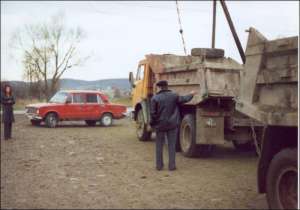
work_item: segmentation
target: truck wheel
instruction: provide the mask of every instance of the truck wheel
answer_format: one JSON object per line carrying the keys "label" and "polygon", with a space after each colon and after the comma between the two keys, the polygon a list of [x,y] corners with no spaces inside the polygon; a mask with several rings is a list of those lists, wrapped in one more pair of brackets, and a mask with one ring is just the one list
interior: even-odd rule
{"label": "truck wheel", "polygon": [[236,140],[232,140],[232,142],[236,150],[237,149],[239,151],[245,151],[243,152],[255,150],[255,146],[254,146],[252,141],[249,141],[245,143],[240,143]]}
{"label": "truck wheel", "polygon": [[193,48],[191,51],[191,55],[194,56],[205,56],[207,58],[223,58],[224,56],[224,51],[223,49],[209,48]]}
{"label": "truck wheel", "polygon": [[58,119],[57,114],[53,113],[49,113],[46,117],[46,118],[45,122],[47,127],[51,128],[55,128],[56,127],[58,123]]}
{"label": "truck wheel", "polygon": [[142,109],[139,109],[137,113],[136,128],[136,132],[137,136],[140,141],[145,141],[149,140],[151,136],[151,132],[147,131],[147,127],[144,121],[144,117],[143,114]]}
{"label": "truck wheel", "polygon": [[88,126],[95,126],[96,125],[96,121],[94,120],[87,120],[85,121]]}
{"label": "truck wheel", "polygon": [[39,126],[41,123],[41,121],[39,120],[31,120],[31,124],[34,126]]}
{"label": "truck wheel", "polygon": [[181,151],[180,140],[180,131],[178,128],[177,132],[176,147],[175,146],[176,152],[181,152],[182,150]]}
{"label": "truck wheel", "polygon": [[298,184],[297,181],[298,174],[297,165],[297,148],[289,148],[281,151],[275,155],[270,164],[268,171],[266,188],[267,198],[270,209],[297,209],[297,196],[298,198],[297,189]]}
{"label": "truck wheel", "polygon": [[195,131],[195,116],[192,114],[186,114],[183,118],[181,122],[180,131],[180,137],[179,142],[180,140],[180,145],[182,152],[183,155],[187,157],[193,157],[196,155],[197,149]]}
{"label": "truck wheel", "polygon": [[102,115],[101,120],[100,119],[101,125],[102,125],[106,127],[111,126],[113,122],[113,119],[111,114],[110,113],[106,113]]}

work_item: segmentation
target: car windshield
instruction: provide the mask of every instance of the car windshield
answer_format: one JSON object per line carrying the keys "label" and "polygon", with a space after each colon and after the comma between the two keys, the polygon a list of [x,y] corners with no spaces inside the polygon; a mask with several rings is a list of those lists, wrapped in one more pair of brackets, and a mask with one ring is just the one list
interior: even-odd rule
{"label": "car windshield", "polygon": [[68,96],[68,93],[64,92],[57,92],[50,100],[49,102],[52,103],[65,103]]}

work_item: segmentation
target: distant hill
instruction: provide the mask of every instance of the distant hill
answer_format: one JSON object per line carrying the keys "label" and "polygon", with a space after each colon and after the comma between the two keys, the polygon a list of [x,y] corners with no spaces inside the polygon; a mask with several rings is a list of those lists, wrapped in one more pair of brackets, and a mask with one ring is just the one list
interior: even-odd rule
{"label": "distant hill", "polygon": [[71,79],[61,79],[60,82],[60,88],[63,89],[105,89],[110,86],[111,87],[115,87],[124,90],[129,90],[130,88],[130,84],[128,80],[129,79],[108,79],[92,81],[79,80]]}
{"label": "distant hill", "polygon": [[[101,89],[105,89],[110,86],[110,87],[114,87],[118,88],[122,90],[129,90],[130,88],[130,84],[128,80],[129,79],[125,79],[121,78],[122,79],[106,79],[102,80],[90,81],[71,79],[61,79],[60,82],[60,89],[94,89],[92,90]],[[9,81],[9,83],[13,86],[23,87],[27,86],[27,83],[22,81]]]}

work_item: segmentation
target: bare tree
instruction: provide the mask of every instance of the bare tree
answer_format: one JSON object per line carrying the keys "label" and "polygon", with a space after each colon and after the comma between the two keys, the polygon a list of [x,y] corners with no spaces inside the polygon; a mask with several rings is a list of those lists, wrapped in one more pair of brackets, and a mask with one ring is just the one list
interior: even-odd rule
{"label": "bare tree", "polygon": [[64,14],[56,14],[48,22],[27,25],[23,28],[18,29],[13,36],[14,48],[20,50],[23,55],[24,77],[31,82],[36,81],[42,81],[42,87],[44,94],[47,99],[58,89],[59,80],[65,72],[73,67],[81,65],[86,61],[88,57],[80,57],[78,54],[78,47],[83,35],[82,31],[79,27],[75,28],[68,28],[64,23]]}

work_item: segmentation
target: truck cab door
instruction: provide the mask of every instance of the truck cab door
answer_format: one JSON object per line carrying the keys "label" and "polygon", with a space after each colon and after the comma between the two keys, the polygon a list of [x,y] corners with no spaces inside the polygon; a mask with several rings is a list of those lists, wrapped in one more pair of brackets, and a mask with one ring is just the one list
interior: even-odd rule
{"label": "truck cab door", "polygon": [[144,96],[145,92],[146,91],[144,87],[145,87],[145,64],[142,64],[138,66],[138,68],[135,82],[135,86],[133,92],[132,98],[133,102],[134,105],[140,102],[141,101],[143,96]]}

